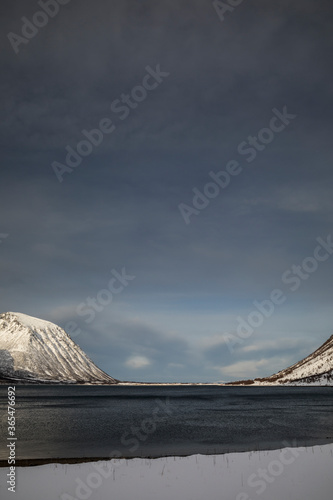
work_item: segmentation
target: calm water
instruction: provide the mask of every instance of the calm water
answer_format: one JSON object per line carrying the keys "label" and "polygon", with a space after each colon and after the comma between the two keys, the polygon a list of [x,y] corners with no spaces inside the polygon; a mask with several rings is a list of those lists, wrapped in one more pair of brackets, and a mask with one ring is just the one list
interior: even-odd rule
{"label": "calm water", "polygon": [[[275,448],[291,445],[309,445],[333,442],[333,388],[297,388],[275,387],[268,388],[195,386],[183,387],[97,387],[43,386],[37,387],[17,386],[16,393],[17,458],[70,458],[81,457],[138,456],[142,457],[199,453],[205,454]],[[0,386],[1,423],[1,446],[0,459],[7,460],[6,440],[7,434],[7,386]]]}

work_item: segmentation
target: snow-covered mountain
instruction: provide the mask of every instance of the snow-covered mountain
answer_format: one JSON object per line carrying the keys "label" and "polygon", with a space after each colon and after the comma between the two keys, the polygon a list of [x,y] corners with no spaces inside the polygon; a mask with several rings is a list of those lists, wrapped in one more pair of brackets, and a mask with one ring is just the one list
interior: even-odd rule
{"label": "snow-covered mountain", "polygon": [[311,354],[302,360],[287,368],[275,374],[265,378],[259,378],[252,380],[236,382],[236,384],[248,385],[252,384],[257,385],[278,385],[282,384],[303,385],[333,385],[333,334],[324,344]]}
{"label": "snow-covered mountain", "polygon": [[311,383],[319,384],[323,383],[325,384],[333,385],[333,334],[324,344],[311,354],[302,360],[272,376],[265,379],[264,380],[277,382],[281,384],[299,382],[297,383],[313,384]]}
{"label": "snow-covered mountain", "polygon": [[30,382],[84,383],[101,384],[110,384],[119,382],[97,367],[63,329],[53,323],[19,313],[7,312],[0,315],[0,379]]}

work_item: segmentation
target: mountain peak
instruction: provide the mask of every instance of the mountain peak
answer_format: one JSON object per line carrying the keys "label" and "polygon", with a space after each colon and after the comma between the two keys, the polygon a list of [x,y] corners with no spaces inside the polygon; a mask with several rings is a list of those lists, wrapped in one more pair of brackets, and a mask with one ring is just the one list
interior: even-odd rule
{"label": "mountain peak", "polygon": [[48,321],[33,317],[22,313],[14,312],[7,312],[0,315],[0,320],[11,321],[15,320],[22,325],[32,329],[37,328],[41,328],[49,326],[57,326],[52,323]]}
{"label": "mountain peak", "polygon": [[111,384],[118,382],[113,378],[98,368],[64,330],[53,323],[21,313],[8,312],[0,314],[0,378],[10,379],[25,382],[37,382]]}

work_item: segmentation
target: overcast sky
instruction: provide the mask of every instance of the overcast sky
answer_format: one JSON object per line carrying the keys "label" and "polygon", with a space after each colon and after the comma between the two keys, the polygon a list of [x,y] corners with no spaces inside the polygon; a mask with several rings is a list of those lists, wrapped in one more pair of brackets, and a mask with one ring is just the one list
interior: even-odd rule
{"label": "overcast sky", "polygon": [[0,194],[0,312],[15,311],[50,320],[65,328],[95,363],[111,375],[121,380],[207,382],[264,376],[284,368],[313,351],[332,334],[333,254],[331,243],[333,206],[332,187],[332,3],[328,0],[302,0],[288,1],[246,0],[227,10],[208,1],[104,0],[70,0],[56,7],[52,1],[42,9],[36,0],[3,0],[1,4],[2,62],[1,81],[2,117],[1,124],[2,152]]}

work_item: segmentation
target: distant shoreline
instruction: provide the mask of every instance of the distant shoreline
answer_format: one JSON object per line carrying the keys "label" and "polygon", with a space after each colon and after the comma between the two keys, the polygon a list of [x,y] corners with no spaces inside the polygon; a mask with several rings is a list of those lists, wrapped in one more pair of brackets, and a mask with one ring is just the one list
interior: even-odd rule
{"label": "distant shoreline", "polygon": [[332,384],[327,384],[323,385],[316,383],[267,383],[263,382],[245,383],[241,381],[221,383],[219,382],[200,382],[196,383],[186,382],[123,382],[106,384],[58,382],[30,382],[13,380],[9,381],[0,380],[0,386],[7,386],[11,385],[24,386],[30,386],[37,387],[35,386],[72,387],[115,387],[152,386],[203,386],[210,387],[208,386],[235,387],[333,387]]}

